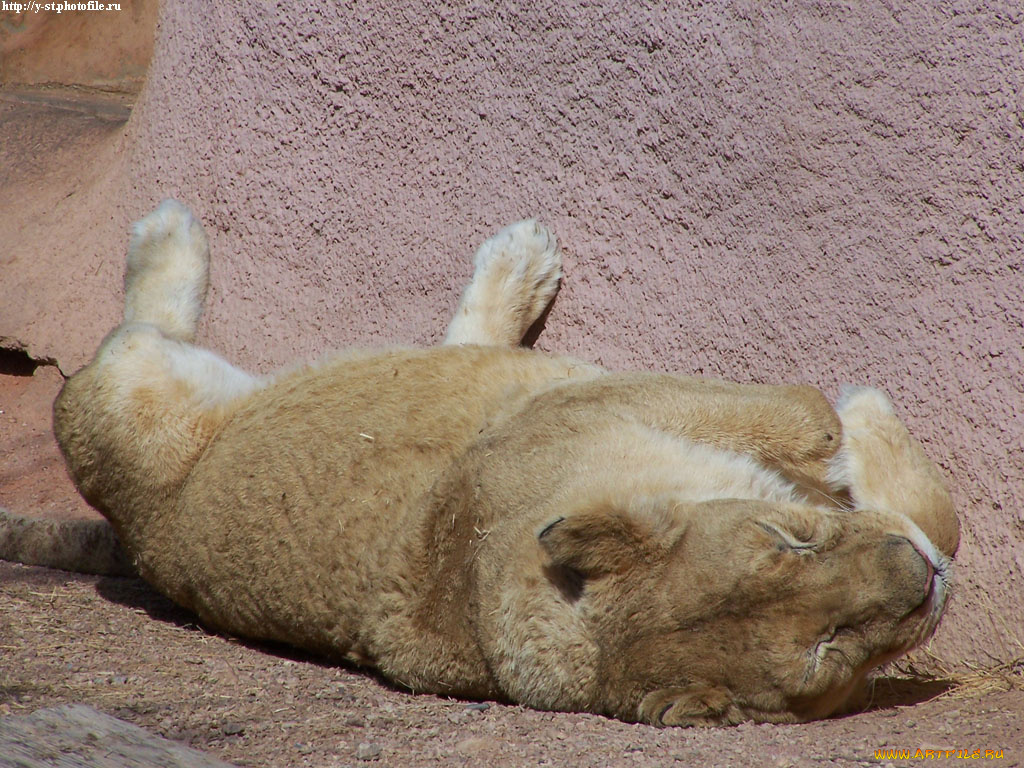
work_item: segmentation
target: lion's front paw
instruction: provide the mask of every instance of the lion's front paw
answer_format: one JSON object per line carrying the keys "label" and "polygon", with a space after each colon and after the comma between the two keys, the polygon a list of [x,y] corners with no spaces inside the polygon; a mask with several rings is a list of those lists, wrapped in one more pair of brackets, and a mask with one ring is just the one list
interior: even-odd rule
{"label": "lion's front paw", "polygon": [[894,409],[890,399],[883,391],[868,386],[843,385],[841,392],[835,408],[844,426],[857,429],[867,428],[870,424],[889,418],[895,419]]}
{"label": "lion's front paw", "polygon": [[941,474],[897,416],[890,400],[882,391],[868,387],[844,387],[835,409],[842,423],[843,435],[841,448],[830,461],[828,479],[833,488],[848,490],[856,508],[902,513],[924,531],[938,549],[949,556],[955,552],[959,538],[957,515]]}
{"label": "lion's front paw", "polygon": [[446,344],[472,343],[498,345],[518,343],[529,328],[540,316],[557,292],[561,275],[561,257],[556,238],[542,225],[531,219],[512,224],[484,242],[475,255],[475,270],[471,283],[467,286],[456,314],[449,328]]}
{"label": "lion's front paw", "polygon": [[871,506],[870,501],[866,498],[868,489],[876,486],[880,474],[884,475],[886,459],[891,459],[894,448],[893,437],[904,431],[895,415],[891,401],[882,391],[871,387],[844,385],[835,408],[842,424],[843,438],[841,447],[830,462],[828,480],[833,486],[850,490],[857,506]]}
{"label": "lion's front paw", "polygon": [[207,238],[201,225],[188,209],[178,201],[167,199],[152,212],[134,224],[128,251],[125,278],[125,322],[149,322],[171,337],[190,341],[195,333],[208,285],[209,253]]}
{"label": "lion's front paw", "polygon": [[652,692],[643,697],[638,709],[638,720],[653,725],[687,727],[721,725],[738,722],[731,698],[725,690],[719,687],[703,685],[691,685],[686,687],[660,689]]}

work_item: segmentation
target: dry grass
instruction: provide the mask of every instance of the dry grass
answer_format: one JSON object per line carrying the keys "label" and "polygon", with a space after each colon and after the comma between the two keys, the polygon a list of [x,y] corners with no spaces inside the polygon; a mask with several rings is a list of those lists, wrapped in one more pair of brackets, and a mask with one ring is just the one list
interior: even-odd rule
{"label": "dry grass", "polygon": [[936,655],[927,646],[919,649],[895,664],[893,668],[899,675],[925,683],[941,683],[947,687],[938,698],[959,699],[977,698],[993,693],[1024,689],[1024,642],[1021,638],[1018,627],[1007,625],[1005,611],[1001,611],[985,596],[978,607],[987,614],[995,631],[1003,638],[1007,652],[1003,659],[993,658],[988,663],[963,660],[954,662]]}
{"label": "dry grass", "polygon": [[922,682],[943,684],[949,687],[938,698],[962,699],[976,698],[993,693],[1024,689],[1024,647],[1021,653],[1008,661],[988,664],[964,661],[953,663],[939,657],[926,649],[919,650],[918,655],[924,659],[923,663],[916,659],[895,664],[894,668],[901,676]]}
{"label": "dry grass", "polygon": [[973,699],[996,693],[1011,691],[1024,691],[1024,644],[1018,627],[1008,625],[1004,611],[1000,611],[985,595],[978,608],[986,613],[993,629],[1003,639],[1005,652],[999,657],[990,657],[988,661],[950,660],[936,654],[927,646],[919,648],[887,667],[884,674],[875,680],[871,697],[876,700],[888,700],[892,703],[909,703],[933,699]]}

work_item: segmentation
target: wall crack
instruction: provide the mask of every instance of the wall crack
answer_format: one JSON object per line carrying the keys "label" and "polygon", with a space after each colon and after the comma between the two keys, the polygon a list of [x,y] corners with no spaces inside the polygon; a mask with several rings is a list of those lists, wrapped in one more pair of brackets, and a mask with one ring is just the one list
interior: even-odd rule
{"label": "wall crack", "polygon": [[55,358],[48,356],[36,356],[30,353],[25,345],[13,339],[0,338],[0,376],[33,376],[39,367],[54,367],[65,381],[68,377],[63,371],[59,363]]}

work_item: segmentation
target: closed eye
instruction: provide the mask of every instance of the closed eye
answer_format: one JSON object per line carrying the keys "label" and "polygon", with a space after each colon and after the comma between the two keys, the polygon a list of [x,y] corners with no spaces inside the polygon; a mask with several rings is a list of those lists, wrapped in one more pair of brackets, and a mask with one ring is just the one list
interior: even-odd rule
{"label": "closed eye", "polygon": [[852,665],[853,661],[839,644],[839,638],[853,630],[850,626],[839,626],[829,631],[827,635],[816,643],[812,651],[811,664],[804,678],[809,679],[819,668],[828,653],[834,652],[842,656],[847,665]]}
{"label": "closed eye", "polygon": [[771,523],[763,521],[759,521],[759,526],[769,533],[773,535],[780,547],[794,552],[801,555],[811,554],[818,551],[818,543],[814,541],[805,541],[798,538],[791,533]]}
{"label": "closed eye", "polygon": [[828,651],[836,651],[846,656],[839,644],[839,639],[853,631],[853,627],[838,627],[831,631],[814,646],[814,655],[820,661]]}

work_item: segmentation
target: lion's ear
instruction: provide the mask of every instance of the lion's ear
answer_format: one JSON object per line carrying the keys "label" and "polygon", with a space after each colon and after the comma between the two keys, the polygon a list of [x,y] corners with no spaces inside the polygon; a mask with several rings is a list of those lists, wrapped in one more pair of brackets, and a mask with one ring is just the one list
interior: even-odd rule
{"label": "lion's ear", "polygon": [[654,725],[691,727],[730,724],[734,721],[729,717],[732,703],[729,694],[722,688],[705,685],[689,685],[691,686],[661,689],[648,693],[642,700],[638,709],[638,720]]}
{"label": "lion's ear", "polygon": [[652,510],[653,500],[641,500],[627,505],[602,504],[550,520],[538,533],[538,541],[555,565],[571,568],[586,577],[599,576],[611,573],[620,573],[637,564],[647,562],[660,551],[671,545],[678,536],[673,515],[666,509]]}

